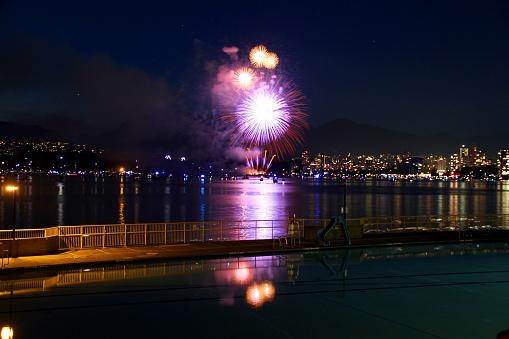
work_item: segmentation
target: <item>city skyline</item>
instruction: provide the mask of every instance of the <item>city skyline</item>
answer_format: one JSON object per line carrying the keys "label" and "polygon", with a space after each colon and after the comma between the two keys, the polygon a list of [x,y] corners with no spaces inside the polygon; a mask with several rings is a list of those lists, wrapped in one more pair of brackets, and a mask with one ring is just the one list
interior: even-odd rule
{"label": "city skyline", "polygon": [[[306,175],[312,176],[318,173],[332,171],[336,173],[380,173],[384,172],[395,173],[446,175],[464,174],[464,169],[484,169],[485,173],[493,174],[493,169],[498,169],[498,174],[505,176],[509,175],[509,149],[501,148],[496,159],[488,159],[484,150],[478,148],[476,144],[459,146],[457,153],[447,155],[421,154],[417,155],[406,152],[399,154],[377,154],[371,153],[361,154],[329,154],[304,151],[298,157],[294,157],[291,162],[283,160],[282,164],[292,163],[291,169],[281,169],[279,174]],[[167,166],[154,168],[143,162],[136,159],[129,159],[119,162],[109,158],[103,149],[60,141],[31,142],[27,141],[0,141],[0,171],[5,173],[14,172],[26,173],[47,172],[61,173],[70,172],[115,172],[149,173],[159,172],[172,175]],[[273,158],[267,159],[265,154],[258,155],[254,153],[246,159],[246,163],[234,162],[220,170],[223,175],[231,173],[235,167],[235,175],[241,174],[262,175],[272,172],[271,165],[279,162]],[[197,174],[218,175],[218,168],[213,168],[206,163],[197,163],[183,159],[176,159],[176,163],[180,162],[181,166],[172,166],[176,174],[186,167],[188,174]],[[168,154],[165,158],[167,164],[173,160]]]}

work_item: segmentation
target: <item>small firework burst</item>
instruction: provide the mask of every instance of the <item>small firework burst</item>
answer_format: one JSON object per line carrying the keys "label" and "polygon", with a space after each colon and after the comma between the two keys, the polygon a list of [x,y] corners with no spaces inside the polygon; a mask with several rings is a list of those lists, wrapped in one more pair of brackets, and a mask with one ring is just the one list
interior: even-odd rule
{"label": "small firework burst", "polygon": [[273,155],[269,160],[267,157],[267,150],[265,150],[264,154],[265,155],[261,156],[259,151],[252,152],[256,154],[251,154],[251,150],[248,148],[248,154],[246,157],[246,163],[247,169],[251,175],[256,175],[263,174],[267,173],[267,172],[272,165],[272,162],[276,155]]}
{"label": "small firework burst", "polygon": [[251,49],[249,56],[251,62],[253,66],[258,67],[263,67],[264,63],[265,55],[268,53],[266,47],[262,45],[259,45]]}
{"label": "small firework burst", "polygon": [[277,65],[279,61],[279,59],[276,53],[271,52],[267,52],[269,53],[266,53],[264,58],[262,62],[264,67],[268,69],[274,69]]}
{"label": "small firework burst", "polygon": [[251,69],[246,67],[242,67],[236,71],[234,77],[237,85],[242,88],[246,89],[252,87],[255,76],[255,71]]}

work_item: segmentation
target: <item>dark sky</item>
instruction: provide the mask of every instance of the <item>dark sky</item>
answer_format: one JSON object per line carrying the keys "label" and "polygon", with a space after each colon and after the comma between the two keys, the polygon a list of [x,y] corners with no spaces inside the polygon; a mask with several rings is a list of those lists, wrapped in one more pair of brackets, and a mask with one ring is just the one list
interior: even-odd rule
{"label": "dark sky", "polygon": [[[88,129],[107,134],[116,129],[122,129],[150,144],[147,134],[182,134],[182,144],[189,135],[179,127],[193,119],[186,113],[209,109],[206,99],[216,79],[213,70],[227,59],[222,47],[237,46],[239,57],[246,57],[251,47],[262,43],[280,56],[279,69],[297,85],[306,97],[310,124],[316,126],[338,118],[424,135],[442,132],[463,136],[506,132],[509,121],[509,3],[505,1],[442,1],[225,1],[7,1],[0,4],[0,120],[40,123],[47,126],[74,126],[82,132]],[[137,124],[128,127],[130,118]]]}

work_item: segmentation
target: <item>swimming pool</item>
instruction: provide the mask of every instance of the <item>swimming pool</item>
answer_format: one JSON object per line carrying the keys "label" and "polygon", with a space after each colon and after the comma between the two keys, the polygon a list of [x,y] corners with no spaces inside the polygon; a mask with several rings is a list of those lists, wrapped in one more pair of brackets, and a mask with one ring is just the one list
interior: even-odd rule
{"label": "swimming pool", "polygon": [[249,338],[308,338],[326,336],[337,338],[493,338],[509,326],[509,246],[503,243],[465,243],[444,245],[388,247],[294,253],[286,255],[226,258],[205,260],[131,263],[103,266],[82,266],[78,268],[27,272],[0,281],[0,326],[11,325],[15,338],[145,338],[181,337],[190,338],[206,337]]}

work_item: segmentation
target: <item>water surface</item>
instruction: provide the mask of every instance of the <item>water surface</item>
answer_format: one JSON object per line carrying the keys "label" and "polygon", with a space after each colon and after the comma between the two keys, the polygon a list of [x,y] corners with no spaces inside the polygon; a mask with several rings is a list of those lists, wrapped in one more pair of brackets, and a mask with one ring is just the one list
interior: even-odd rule
{"label": "water surface", "polygon": [[[496,214],[509,213],[509,184],[505,182],[469,182],[403,181],[391,182],[374,180],[341,182],[330,180],[321,180],[290,178],[275,183],[271,180],[260,181],[258,177],[245,180],[222,180],[218,178],[191,178],[187,180],[168,179],[160,180],[144,178],[138,182],[131,177],[77,176],[67,176],[61,183],[56,176],[32,176],[29,180],[18,180],[19,188],[14,211],[12,194],[3,188],[0,193],[0,224],[5,230],[13,227],[13,212],[16,213],[16,228],[40,228],[67,225],[199,221],[252,220],[270,220],[285,219],[294,215],[298,218],[326,219],[338,214],[343,206],[343,189],[337,186],[346,184],[348,218],[379,216],[472,214]],[[8,181],[4,178],[0,185],[5,186]]]}

